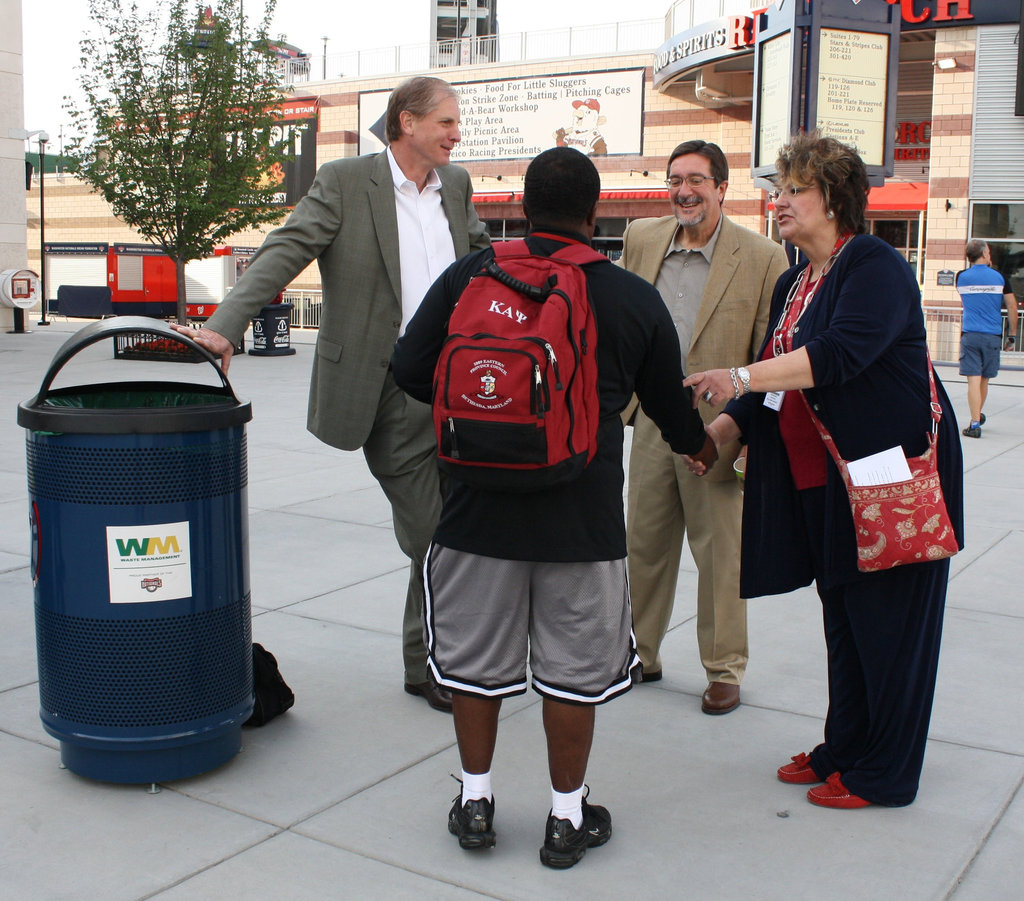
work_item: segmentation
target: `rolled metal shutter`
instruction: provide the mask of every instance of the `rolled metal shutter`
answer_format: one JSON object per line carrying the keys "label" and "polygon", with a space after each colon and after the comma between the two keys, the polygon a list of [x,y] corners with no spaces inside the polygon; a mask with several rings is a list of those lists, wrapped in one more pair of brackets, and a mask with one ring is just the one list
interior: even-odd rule
{"label": "rolled metal shutter", "polygon": [[54,299],[61,285],[89,286],[97,287],[107,285],[107,255],[62,255],[48,254],[46,258],[47,274],[47,294]]}
{"label": "rolled metal shutter", "polygon": [[1014,116],[1014,106],[1018,48],[1017,43],[1018,25],[979,27],[976,60],[975,106],[969,191],[972,201],[1005,201],[1024,200],[1024,119]]}

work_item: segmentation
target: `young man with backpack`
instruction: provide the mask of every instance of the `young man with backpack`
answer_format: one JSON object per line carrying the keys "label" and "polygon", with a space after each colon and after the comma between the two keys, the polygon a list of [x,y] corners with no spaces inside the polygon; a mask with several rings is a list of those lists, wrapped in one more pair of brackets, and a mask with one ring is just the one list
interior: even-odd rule
{"label": "young man with backpack", "polygon": [[[456,261],[432,286],[395,349],[392,364],[396,383],[413,397],[434,404],[440,454],[450,475],[448,493],[425,567],[428,663],[437,682],[453,691],[455,726],[462,764],[462,791],[449,813],[449,828],[464,849],[494,846],[494,802],[490,774],[502,698],[526,692],[528,659],[534,688],[542,697],[552,796],[540,861],[564,869],[611,837],[611,817],[605,808],[587,803],[583,789],[597,705],[629,690],[639,662],[633,640],[625,570],[621,412],[635,392],[674,450],[713,464],[716,455],[682,382],[679,345],[671,317],[654,287],[603,259],[584,253],[594,232],[601,179],[591,160],[573,148],[554,148],[536,156],[525,173],[523,207],[531,227],[525,243],[508,255],[488,249]],[[577,306],[585,284],[596,329],[596,347],[584,323],[573,317],[570,337],[578,352],[555,349],[550,338],[530,332],[543,316],[525,294],[520,304],[498,277],[484,272],[493,261],[511,278],[554,292],[541,303]],[[511,324],[523,324],[525,341],[540,348],[517,377],[509,345],[520,339]],[[546,433],[549,457],[526,460],[518,449],[532,442],[523,436],[524,423]],[[549,425],[548,418],[575,425],[595,409],[597,418],[594,440]],[[574,287],[573,262],[537,273],[536,266],[567,248],[569,257],[582,262],[583,282]],[[571,397],[576,379],[586,380],[589,363],[596,358],[597,398]],[[536,485],[565,458],[585,456],[583,472],[558,472],[545,488]],[[529,392],[522,415],[507,413],[524,389]],[[496,419],[491,429],[471,412],[489,409]],[[468,435],[475,450],[468,461],[459,439]],[[444,352],[453,343],[464,347],[460,354]],[[540,263],[516,254],[527,249]]]}

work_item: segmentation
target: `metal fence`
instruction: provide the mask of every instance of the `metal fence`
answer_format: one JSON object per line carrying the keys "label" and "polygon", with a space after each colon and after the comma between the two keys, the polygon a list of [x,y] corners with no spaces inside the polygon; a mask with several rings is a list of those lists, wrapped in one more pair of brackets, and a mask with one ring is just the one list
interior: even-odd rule
{"label": "metal fence", "polygon": [[601,56],[627,52],[649,53],[665,41],[665,19],[651,19],[598,25],[586,25],[532,32],[524,32],[448,40],[414,45],[392,46],[324,55],[310,55],[281,61],[280,76],[286,84],[294,85],[314,80],[332,80],[344,77],[370,77],[492,62],[514,63],[545,59],[566,59],[591,55]]}
{"label": "metal fence", "polygon": [[320,324],[322,300],[322,292],[318,290],[297,290],[295,291],[285,291],[282,298],[283,302],[292,304],[292,309],[290,317],[290,327],[295,328],[303,328],[318,329]]}
{"label": "metal fence", "polygon": [[958,361],[961,329],[961,309],[957,307],[924,307],[925,320],[929,350],[934,362],[949,363]]}
{"label": "metal fence", "polygon": [[[924,307],[928,345],[933,361],[941,363],[958,363],[959,357],[961,326],[961,309],[957,307]],[[319,329],[323,293],[319,290],[284,291],[283,301],[293,305],[290,322],[292,328]],[[1016,343],[1012,351],[1003,353],[1000,365],[1010,369],[1024,368],[1024,337],[1018,327]],[[1007,335],[1006,320],[1004,312],[1003,336]]]}
{"label": "metal fence", "polygon": [[[959,307],[923,307],[929,348],[933,361],[943,363],[959,363],[962,312]],[[1008,369],[1024,369],[1024,337],[1019,326],[1016,331],[1016,341],[1011,351],[1004,351],[1001,356],[1000,365]],[[1004,310],[1002,335],[1004,343],[1007,336],[1007,316]]]}

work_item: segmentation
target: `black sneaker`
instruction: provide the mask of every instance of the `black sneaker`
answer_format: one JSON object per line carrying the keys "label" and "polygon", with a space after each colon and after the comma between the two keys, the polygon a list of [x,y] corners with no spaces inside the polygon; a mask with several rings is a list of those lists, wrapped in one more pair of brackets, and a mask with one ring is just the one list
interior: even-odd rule
{"label": "black sneaker", "polygon": [[472,799],[461,805],[461,794],[456,797],[448,819],[448,831],[458,837],[460,846],[468,850],[494,847],[496,839],[493,824],[495,804],[493,800],[481,799]]}
{"label": "black sneaker", "polygon": [[550,867],[562,869],[572,867],[583,857],[587,849],[604,845],[612,836],[611,815],[605,807],[590,804],[582,800],[583,821],[580,829],[576,829],[569,819],[559,819],[549,814],[547,821],[544,845],[540,850],[540,859],[543,864]]}
{"label": "black sneaker", "polygon": [[965,437],[976,438],[980,438],[982,433],[980,425],[978,426],[963,428],[962,433]]}

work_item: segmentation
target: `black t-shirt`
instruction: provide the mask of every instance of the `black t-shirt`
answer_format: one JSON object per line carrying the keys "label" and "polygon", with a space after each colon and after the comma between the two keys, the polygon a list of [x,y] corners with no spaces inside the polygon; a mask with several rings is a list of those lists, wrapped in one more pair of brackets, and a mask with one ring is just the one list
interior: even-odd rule
{"label": "black t-shirt", "polygon": [[[690,390],[683,388],[678,337],[669,312],[653,286],[608,261],[584,266],[597,323],[600,419],[597,452],[579,479],[551,489],[525,493],[480,490],[451,478],[435,540],[442,546],[483,556],[549,562],[581,562],[620,559],[626,556],[622,469],[623,427],[619,415],[636,391],[645,412],[659,425],[675,452],[694,454],[704,445],[704,431],[699,415],[692,407]],[[396,382],[410,395],[424,402],[431,402],[434,368],[444,339],[451,310],[472,275],[494,256],[489,248],[462,258],[450,266],[428,291],[420,307],[396,345],[392,363]],[[585,240],[582,235],[560,231],[557,238],[531,235],[526,240],[532,252],[549,255],[567,243]]]}

